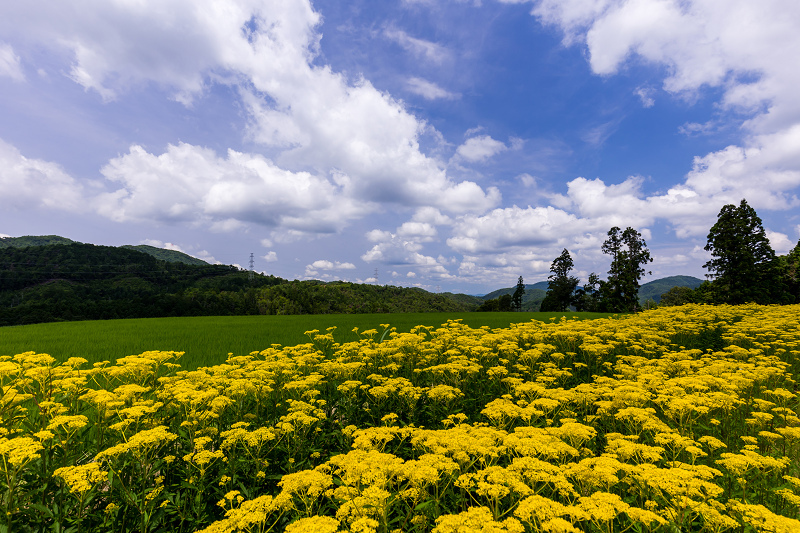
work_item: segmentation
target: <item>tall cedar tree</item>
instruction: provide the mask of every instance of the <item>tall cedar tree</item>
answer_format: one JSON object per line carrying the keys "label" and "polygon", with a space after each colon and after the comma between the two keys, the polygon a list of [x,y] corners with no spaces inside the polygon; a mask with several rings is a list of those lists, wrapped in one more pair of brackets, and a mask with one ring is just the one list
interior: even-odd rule
{"label": "tall cedar tree", "polygon": [[602,246],[603,253],[611,255],[612,259],[611,267],[608,273],[608,280],[601,285],[601,289],[606,308],[612,312],[633,312],[639,310],[638,291],[640,286],[639,281],[647,271],[643,266],[652,261],[650,254],[645,242],[640,233],[629,226],[623,231],[615,226],[609,230],[607,239]]}
{"label": "tall cedar tree", "polygon": [[573,261],[567,249],[564,249],[559,257],[554,260],[550,269],[552,273],[548,278],[548,290],[545,297],[540,306],[540,311],[552,311],[561,312],[569,310],[569,308],[575,301],[574,293],[579,282],[578,278],[569,275],[574,265]]}
{"label": "tall cedar tree", "polygon": [[779,288],[780,278],[776,271],[776,257],[763,228],[762,221],[755,211],[743,198],[738,207],[732,204],[725,205],[719,213],[717,221],[712,227],[708,235],[705,250],[711,253],[712,259],[703,265],[709,272],[708,277],[713,280],[717,300],[722,303],[739,304],[748,302],[771,303],[783,291]]}
{"label": "tall cedar tree", "polygon": [[520,276],[514,292],[512,298],[512,307],[514,311],[520,312],[522,309],[523,297],[525,293],[525,287],[522,275]]}

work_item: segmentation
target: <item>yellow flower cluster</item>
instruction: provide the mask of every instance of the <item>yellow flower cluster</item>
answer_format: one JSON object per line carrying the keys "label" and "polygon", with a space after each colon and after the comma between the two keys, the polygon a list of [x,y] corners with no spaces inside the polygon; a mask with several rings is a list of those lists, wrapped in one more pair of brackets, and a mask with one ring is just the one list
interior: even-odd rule
{"label": "yellow flower cluster", "polygon": [[53,475],[62,479],[69,488],[70,492],[81,494],[90,490],[98,483],[102,481],[106,478],[108,473],[100,469],[100,465],[95,462],[83,465],[62,467],[55,470]]}
{"label": "yellow flower cluster", "polygon": [[311,343],[290,347],[275,346],[244,356],[231,356],[221,365],[190,371],[179,370],[174,352],[148,352],[84,369],[86,362],[76,358],[59,365],[50,356],[30,352],[0,359],[0,452],[8,486],[24,499],[30,477],[47,470],[74,494],[104,502],[78,512],[86,528],[107,529],[144,518],[162,521],[147,528],[227,531],[481,533],[650,531],[800,531],[800,306],[688,306],[607,319],[532,321],[494,330],[449,321],[440,328],[418,327],[408,333],[365,331],[358,342],[336,343],[333,332],[307,331]]}
{"label": "yellow flower cluster", "polygon": [[114,457],[129,452],[131,452],[138,457],[146,457],[150,453],[155,451],[163,445],[177,439],[176,435],[168,431],[168,428],[164,426],[157,426],[155,428],[141,431],[135,434],[126,441],[104,450],[97,454],[96,458],[99,460],[109,460]]}
{"label": "yellow flower cluster", "polygon": [[0,456],[2,456],[4,470],[8,470],[8,464],[18,468],[23,466],[36,459],[40,458],[40,453],[44,447],[36,440],[30,437],[24,436],[9,439],[5,437],[0,437]]}

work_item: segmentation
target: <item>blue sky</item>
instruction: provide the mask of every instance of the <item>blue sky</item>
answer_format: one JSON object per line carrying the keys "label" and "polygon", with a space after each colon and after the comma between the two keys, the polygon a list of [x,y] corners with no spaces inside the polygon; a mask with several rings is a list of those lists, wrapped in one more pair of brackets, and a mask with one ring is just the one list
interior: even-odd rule
{"label": "blue sky", "polygon": [[776,252],[785,254],[799,239],[800,137],[800,66],[792,50],[800,50],[800,5],[790,0],[484,0],[310,1],[300,0],[126,0],[66,2],[31,1],[0,4],[0,235],[57,234],[84,242],[111,245],[143,243],[180,250],[206,260],[246,266],[252,251],[256,269],[290,279],[373,281],[389,284],[480,294],[515,283],[520,274],[530,283],[546,279],[551,261],[567,247],[580,277],[609,269],[600,247],[609,228],[631,226],[643,233],[653,256],[652,278],[681,274],[704,276],[705,238],[721,206],[746,198],[761,216]]}

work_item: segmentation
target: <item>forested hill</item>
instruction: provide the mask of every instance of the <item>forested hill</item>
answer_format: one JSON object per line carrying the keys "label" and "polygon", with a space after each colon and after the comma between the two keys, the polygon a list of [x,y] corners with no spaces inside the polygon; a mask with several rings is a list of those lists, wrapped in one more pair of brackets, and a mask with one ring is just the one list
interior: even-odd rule
{"label": "forested hill", "polygon": [[324,283],[312,281],[293,281],[249,272],[233,266],[188,263],[161,259],[132,247],[114,247],[77,243],[42,244],[38,242],[30,246],[0,246],[0,325],[9,325],[68,320],[214,315],[337,313],[453,311],[472,310],[476,304],[443,295],[432,294],[422,290],[346,283]]}
{"label": "forested hill", "polygon": [[[44,246],[58,244],[84,244],[67,238],[54,235],[47,235],[45,236],[33,236],[11,237],[0,238],[0,249],[7,248],[23,248],[35,246]],[[123,245],[121,248],[131,249],[143,252],[156,258],[169,262],[178,262],[203,266],[209,263],[179,251],[159,248],[147,245]]]}
{"label": "forested hill", "polygon": [[[548,290],[548,281],[544,281],[533,284],[525,284],[525,292],[522,301],[522,311],[538,311],[541,304]],[[484,301],[492,300],[504,295],[512,295],[517,287],[508,287],[493,291],[483,296]]]}
{"label": "forested hill", "polygon": [[265,314],[315,314],[338,313],[381,313],[404,312],[452,312],[473,311],[483,301],[478,297],[448,293],[440,294],[430,293],[422,289],[350,283],[346,282],[292,281],[264,289],[259,294],[260,311]]}
{"label": "forested hill", "polygon": [[8,237],[0,238],[0,249],[7,248],[23,248],[33,246],[43,246],[57,244],[71,244],[77,242],[70,239],[54,235],[48,235],[44,236],[34,236]]}
{"label": "forested hill", "polygon": [[123,245],[122,248],[130,249],[145,253],[158,259],[170,262],[177,262],[201,266],[209,265],[207,262],[179,251],[159,248],[147,245]]}
{"label": "forested hill", "polygon": [[0,325],[70,320],[218,314],[247,314],[248,309],[254,309],[255,291],[261,287],[278,284],[284,281],[270,276],[259,276],[250,283],[247,273],[231,266],[207,265],[203,266],[160,260],[146,253],[131,249],[78,243],[23,247],[7,247],[0,250]]}
{"label": "forested hill", "polygon": [[703,282],[703,280],[692,276],[671,276],[649,282],[642,285],[639,290],[639,300],[642,305],[649,299],[653,300],[659,304],[662,295],[675,287],[686,287],[692,289],[699,287]]}

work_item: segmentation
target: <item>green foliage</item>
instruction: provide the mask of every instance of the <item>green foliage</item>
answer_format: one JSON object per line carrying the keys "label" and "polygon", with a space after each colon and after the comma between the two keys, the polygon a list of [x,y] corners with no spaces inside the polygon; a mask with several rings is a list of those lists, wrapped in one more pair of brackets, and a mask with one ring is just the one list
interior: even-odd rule
{"label": "green foliage", "polygon": [[[752,207],[743,199],[739,206],[727,205],[721,209],[717,222],[710,230],[706,250],[712,252],[712,259],[703,266],[711,271],[709,275],[714,280],[700,283],[695,286],[685,281],[662,295],[661,305],[681,305],[685,303],[703,303],[708,304],[752,302],[762,303],[785,304],[800,302],[800,282],[797,277],[800,264],[800,243],[786,256],[774,256],[760,219]],[[690,281],[696,278],[686,278]]]}
{"label": "green foliage", "polygon": [[629,226],[624,231],[615,226],[609,230],[607,239],[602,246],[602,252],[612,256],[611,268],[608,273],[608,279],[600,288],[605,304],[609,311],[616,312],[631,312],[636,311],[640,308],[638,299],[639,281],[647,273],[643,266],[652,261],[649,251],[641,234]]}
{"label": "green foliage", "polygon": [[513,305],[513,298],[511,294],[503,294],[497,298],[486,301],[477,308],[477,311],[484,312],[508,312],[514,310]]}
{"label": "green foliage", "polygon": [[719,212],[717,221],[709,231],[705,250],[711,253],[712,259],[704,264],[714,282],[720,303],[738,304],[748,302],[771,303],[782,291],[778,284],[776,257],[767,237],[760,218],[752,207],[743,199],[738,206],[731,204],[725,205]]}
{"label": "green foliage", "polygon": [[177,262],[200,266],[204,266],[209,264],[207,262],[178,251],[159,248],[147,245],[123,245],[121,248],[136,250],[145,253],[163,261],[172,262]]}
{"label": "green foliage", "polygon": [[259,275],[250,280],[247,272],[232,266],[210,265],[199,266],[159,260],[152,256],[135,250],[77,243],[56,245],[34,246],[24,248],[8,247],[0,250],[0,325],[8,325],[67,320],[105,319],[165,316],[257,314],[255,292],[258,288],[285,282],[279,278]]}
{"label": "green foliage", "polygon": [[494,312],[498,311],[499,307],[499,298],[493,299],[484,301],[475,311],[482,312]]}
{"label": "green foliage", "polygon": [[522,275],[520,276],[516,287],[514,292],[512,296],[512,301],[511,306],[514,311],[520,312],[522,309],[523,297],[525,293],[525,287]]}
{"label": "green foliage", "polygon": [[700,286],[704,280],[691,276],[687,276],[679,275],[677,276],[671,276],[651,281],[642,285],[639,289],[639,301],[642,303],[649,299],[653,299],[656,303],[660,303],[661,296],[674,287],[685,287],[692,289]]}
{"label": "green foliage", "polygon": [[777,259],[778,267],[783,283],[783,287],[788,299],[791,303],[800,303],[800,240],[790,253],[785,256],[779,256]]}
{"label": "green foliage", "polygon": [[576,290],[574,300],[574,304],[577,311],[594,312],[606,312],[606,303],[601,292],[603,282],[601,281],[596,273],[591,273],[586,284]]}
{"label": "green foliage", "polygon": [[475,309],[484,301],[482,297],[477,296],[464,294],[460,293],[442,292],[441,295],[453,300],[469,309]]}
{"label": "green foliage", "polygon": [[675,286],[665,293],[661,295],[660,301],[660,305],[665,306],[674,306],[683,305],[691,302],[691,296],[693,292],[691,288],[683,286]]}
{"label": "green foliage", "polygon": [[258,314],[317,314],[340,313],[385,313],[430,311],[435,312],[449,312],[470,311],[474,309],[474,304],[462,302],[444,295],[430,293],[421,289],[339,282],[325,283],[313,281],[293,281],[261,289],[256,293]]}
{"label": "green foliage", "polygon": [[0,238],[0,249],[5,248],[22,248],[34,246],[44,246],[56,244],[71,244],[76,242],[66,238],[54,235],[48,235],[44,236],[33,236],[11,237]]}
{"label": "green foliage", "polygon": [[559,257],[555,259],[551,265],[550,270],[552,274],[548,278],[548,292],[540,307],[540,311],[567,311],[574,303],[575,298],[574,293],[579,283],[578,278],[569,275],[573,268],[574,263],[567,249],[564,249]]}
{"label": "green foliage", "polygon": [[[135,247],[109,247],[78,243],[33,245],[25,247],[10,246],[0,249],[0,326],[57,321],[182,316],[401,312],[419,312],[426,311],[453,312],[473,310],[481,300],[467,295],[432,294],[420,289],[311,281],[288,281],[277,277],[251,273],[232,266],[201,264],[191,264],[169,250],[161,259],[150,253],[144,253]],[[16,240],[17,244],[33,242]]]}
{"label": "green foliage", "polygon": [[642,307],[642,310],[646,311],[650,310],[655,309],[658,307],[658,303],[653,299],[647,299],[644,303]]}
{"label": "green foliage", "polygon": [[[524,285],[525,292],[522,298],[522,311],[529,312],[536,312],[540,310],[540,305],[546,294],[547,282],[540,282],[533,284],[528,284]],[[507,294],[513,297],[513,294],[516,290],[516,286],[495,290],[483,296],[480,303],[484,303],[492,300],[496,300],[502,296]],[[489,308],[484,307],[484,310],[497,310],[498,301],[493,304],[489,304]]]}

